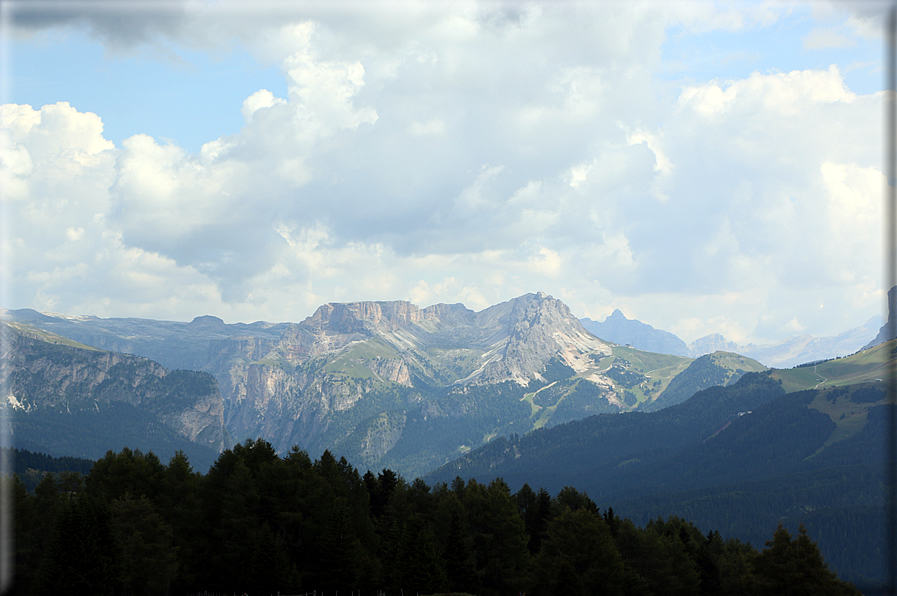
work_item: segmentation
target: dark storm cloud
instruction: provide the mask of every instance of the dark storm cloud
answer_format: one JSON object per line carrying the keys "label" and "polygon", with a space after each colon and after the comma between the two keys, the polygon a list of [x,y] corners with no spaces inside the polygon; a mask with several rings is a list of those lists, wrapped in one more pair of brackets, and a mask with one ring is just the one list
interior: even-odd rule
{"label": "dark storm cloud", "polygon": [[58,27],[85,28],[93,35],[112,47],[125,48],[147,42],[161,36],[176,37],[183,29],[187,19],[186,0],[170,0],[125,2],[114,0],[17,0],[9,3],[9,12],[13,25],[22,32],[35,32]]}

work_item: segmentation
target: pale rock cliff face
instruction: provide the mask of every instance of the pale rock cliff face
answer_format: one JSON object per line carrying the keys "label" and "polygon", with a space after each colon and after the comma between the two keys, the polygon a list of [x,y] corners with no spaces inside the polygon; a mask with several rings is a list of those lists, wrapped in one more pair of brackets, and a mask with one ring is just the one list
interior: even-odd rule
{"label": "pale rock cliff face", "polygon": [[500,340],[503,345],[477,375],[471,376],[481,382],[496,382],[511,380],[520,384],[526,384],[533,378],[540,378],[539,374],[550,360],[555,357],[578,372],[584,372],[588,367],[588,353],[611,354],[611,345],[587,332],[565,304],[540,292],[536,294],[529,294],[514,301],[511,310],[498,320],[505,326],[507,337]]}
{"label": "pale rock cliff face", "polygon": [[[132,382],[135,386],[143,376],[163,377],[167,372],[161,365],[141,358],[97,350],[85,350],[52,344],[5,329],[8,349],[0,362],[0,380],[10,383],[10,392],[23,396],[24,403],[32,407],[48,407],[59,406],[68,407],[105,381],[109,370],[120,363],[130,364],[138,369]],[[123,392],[120,400],[136,405],[137,396],[130,392]],[[30,386],[28,391],[15,390],[25,382]],[[64,352],[71,352],[71,357],[66,358]]]}
{"label": "pale rock cliff face", "polygon": [[712,334],[699,338],[689,345],[689,355],[697,357],[706,354],[712,353],[718,351],[729,351],[734,352],[738,350],[739,346],[734,342],[728,340],[720,334]]}
{"label": "pale rock cliff face", "polygon": [[361,442],[361,448],[360,455],[364,463],[375,462],[395,446],[401,438],[407,421],[407,416],[405,412],[383,412],[377,418],[366,430]]}
{"label": "pale rock cliff face", "polygon": [[[475,313],[461,304],[438,304],[421,308],[407,301],[326,303],[300,323],[225,323],[216,317],[201,316],[188,323],[117,319],[51,317],[29,312],[11,315],[36,318],[53,329],[99,338],[161,356],[216,377],[224,405],[196,399],[190,408],[163,413],[188,436],[204,440],[203,417],[218,415],[229,433],[228,442],[264,438],[282,453],[297,445],[315,457],[327,448],[359,465],[406,465],[422,467],[501,433],[525,431],[537,423],[544,426],[556,411],[565,419],[595,411],[608,411],[608,403],[623,405],[613,383],[596,364],[612,352],[610,344],[590,334],[561,301],[540,292],[525,295]],[[544,403],[525,403],[524,388],[532,382],[547,390],[540,398]]]}
{"label": "pale rock cliff face", "polygon": [[302,364],[312,358],[334,352],[354,342],[363,341],[371,337],[371,333],[366,333],[360,322],[349,318],[339,318],[331,326],[324,322],[320,322],[313,324],[306,324],[308,319],[300,325],[290,324],[282,335],[276,351],[292,365]]}
{"label": "pale rock cliff face", "polygon": [[408,367],[404,359],[400,358],[378,358],[368,363],[368,365],[372,372],[382,379],[400,385],[411,387],[412,383]]}
{"label": "pale rock cliff face", "polygon": [[195,403],[188,408],[169,414],[160,415],[161,420],[185,438],[195,443],[207,446],[218,452],[222,451],[227,446],[225,438],[227,434],[223,422],[223,404],[220,393],[216,391],[199,398]]}
{"label": "pale rock cliff face", "polygon": [[888,304],[887,321],[881,327],[877,336],[861,349],[867,349],[888,341],[895,339],[895,332],[897,332],[897,304],[897,286],[888,289]]}
{"label": "pale rock cliff face", "polygon": [[229,339],[212,340],[209,346],[208,363],[203,369],[215,376],[218,381],[221,393],[225,401],[225,424],[231,429],[233,413],[233,406],[243,404],[247,397],[247,388],[246,384],[247,364],[262,359],[276,347],[278,342],[272,339],[253,337],[238,337]]}
{"label": "pale rock cliff face", "polygon": [[[225,421],[237,440],[263,436],[281,450],[296,444],[306,448],[330,430],[329,420],[334,413],[347,412],[361,403],[378,386],[414,387],[416,375],[431,385],[500,382],[510,380],[522,385],[539,376],[553,357],[579,372],[586,370],[590,352],[610,353],[609,344],[590,335],[562,302],[540,292],[523,296],[476,313],[459,304],[438,304],[422,309],[406,301],[324,304],[301,323],[287,325],[278,342],[253,341],[246,337],[212,342],[209,359],[228,364],[215,370],[226,402]],[[374,454],[394,443],[401,431],[388,424],[389,429],[364,439],[367,451]],[[433,411],[430,416],[454,415]],[[350,375],[336,371],[355,370]]]}
{"label": "pale rock cliff face", "polygon": [[[203,373],[180,371],[175,375],[157,363],[140,357],[55,343],[31,333],[26,329],[3,324],[5,354],[0,359],[0,382],[24,409],[63,408],[68,411],[80,409],[100,409],[105,401],[119,401],[153,412],[162,422],[184,438],[220,451],[224,448],[226,435],[223,416],[223,402],[214,378]],[[177,405],[170,404],[171,393],[177,393]],[[191,389],[183,389],[186,383]]]}
{"label": "pale rock cliff face", "polygon": [[362,332],[366,328],[372,327],[384,331],[393,331],[400,327],[419,321],[421,317],[421,311],[417,306],[405,301],[383,302],[366,302],[361,302],[342,304],[329,304],[319,307],[315,314],[304,321],[303,325],[316,329],[328,328],[345,333]]}
{"label": "pale rock cliff face", "polygon": [[280,343],[273,339],[254,337],[238,337],[230,339],[210,341],[208,360],[213,363],[225,363],[238,362],[248,359],[252,361],[260,360]]}
{"label": "pale rock cliff face", "polygon": [[[561,301],[537,292],[476,312],[458,304],[439,304],[421,308],[406,301],[325,304],[299,324],[227,324],[215,317],[201,316],[188,323],[164,323],[157,329],[140,320],[85,320],[83,330],[74,319],[42,317],[60,328],[121,346],[136,338],[134,346],[182,359],[216,378],[224,404],[210,395],[194,401],[189,408],[159,414],[182,435],[193,440],[209,438],[210,418],[218,417],[222,432],[214,435],[223,441],[225,427],[235,441],[263,437],[281,452],[297,445],[314,453],[349,440],[365,462],[375,463],[401,440],[407,425],[466,418],[470,401],[434,397],[480,385],[509,381],[522,385],[541,378],[552,358],[582,373],[587,369],[589,354],[610,352],[609,345],[589,334]],[[68,371],[69,383],[81,382],[86,374],[95,383],[103,383],[105,372],[127,357],[105,353],[96,361],[110,360],[93,373]],[[154,363],[141,365],[161,379],[170,373]],[[599,375],[595,382],[609,383]]]}

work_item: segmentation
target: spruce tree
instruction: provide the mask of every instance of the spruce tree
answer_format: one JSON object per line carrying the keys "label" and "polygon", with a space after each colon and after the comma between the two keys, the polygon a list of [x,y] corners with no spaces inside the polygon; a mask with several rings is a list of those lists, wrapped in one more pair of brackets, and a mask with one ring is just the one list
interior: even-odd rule
{"label": "spruce tree", "polygon": [[66,502],[59,514],[41,574],[41,593],[52,594],[66,594],[76,596],[111,596],[120,586],[121,574],[120,547],[115,538],[109,509],[102,503],[84,493]]}

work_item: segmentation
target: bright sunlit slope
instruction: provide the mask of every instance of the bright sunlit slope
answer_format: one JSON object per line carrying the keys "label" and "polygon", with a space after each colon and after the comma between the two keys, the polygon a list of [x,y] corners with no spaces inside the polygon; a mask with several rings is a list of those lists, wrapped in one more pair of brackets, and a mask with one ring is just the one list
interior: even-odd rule
{"label": "bright sunlit slope", "polygon": [[887,380],[890,375],[887,364],[889,358],[893,358],[897,345],[897,339],[869,348],[847,357],[833,359],[818,363],[811,363],[790,369],[776,369],[771,371],[772,378],[780,380],[785,391],[790,392],[816,388],[823,388],[874,381]]}

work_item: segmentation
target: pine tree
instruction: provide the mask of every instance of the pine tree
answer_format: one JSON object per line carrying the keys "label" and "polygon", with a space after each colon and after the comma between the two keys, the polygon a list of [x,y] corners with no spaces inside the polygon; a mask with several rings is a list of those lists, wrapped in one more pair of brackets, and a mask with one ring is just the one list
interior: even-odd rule
{"label": "pine tree", "polygon": [[135,500],[127,496],[113,502],[110,507],[114,522],[116,541],[120,546],[122,558],[122,582],[126,593],[137,594],[153,594],[164,595],[168,593],[178,567],[178,550],[173,544],[173,532],[171,527],[165,523],[153,505],[144,495]]}
{"label": "pine tree", "polygon": [[549,523],[547,538],[543,541],[542,548],[533,565],[533,591],[540,594],[622,594],[624,582],[624,563],[606,524],[598,515],[584,508],[573,511],[566,508],[560,515]]}
{"label": "pine tree", "polygon": [[470,550],[466,543],[462,522],[460,516],[456,511],[452,511],[451,520],[446,537],[445,548],[443,556],[449,589],[453,592],[475,593],[478,586],[477,578],[474,564],[470,556]]}
{"label": "pine tree", "polygon": [[352,530],[349,516],[345,508],[339,507],[332,511],[326,530],[318,543],[319,553],[319,568],[317,574],[317,585],[324,590],[350,591],[357,587],[364,556],[359,539]]}
{"label": "pine tree", "polygon": [[766,542],[766,547],[755,560],[755,568],[759,585],[765,591],[786,596],[821,595],[819,596],[860,594],[852,585],[839,580],[824,561],[815,542],[810,539],[803,524],[800,525],[798,536],[795,540],[785,527],[780,522],[772,539]]}
{"label": "pine tree", "polygon": [[120,547],[115,538],[110,513],[104,504],[83,493],[77,497],[68,500],[60,512],[41,575],[42,593],[55,593],[79,596],[112,595],[120,585],[121,575]]}
{"label": "pine tree", "polygon": [[421,515],[416,514],[411,516],[405,524],[401,535],[398,559],[399,586],[408,592],[430,594],[445,591],[448,583],[443,561],[436,551],[435,541],[429,528]]}

